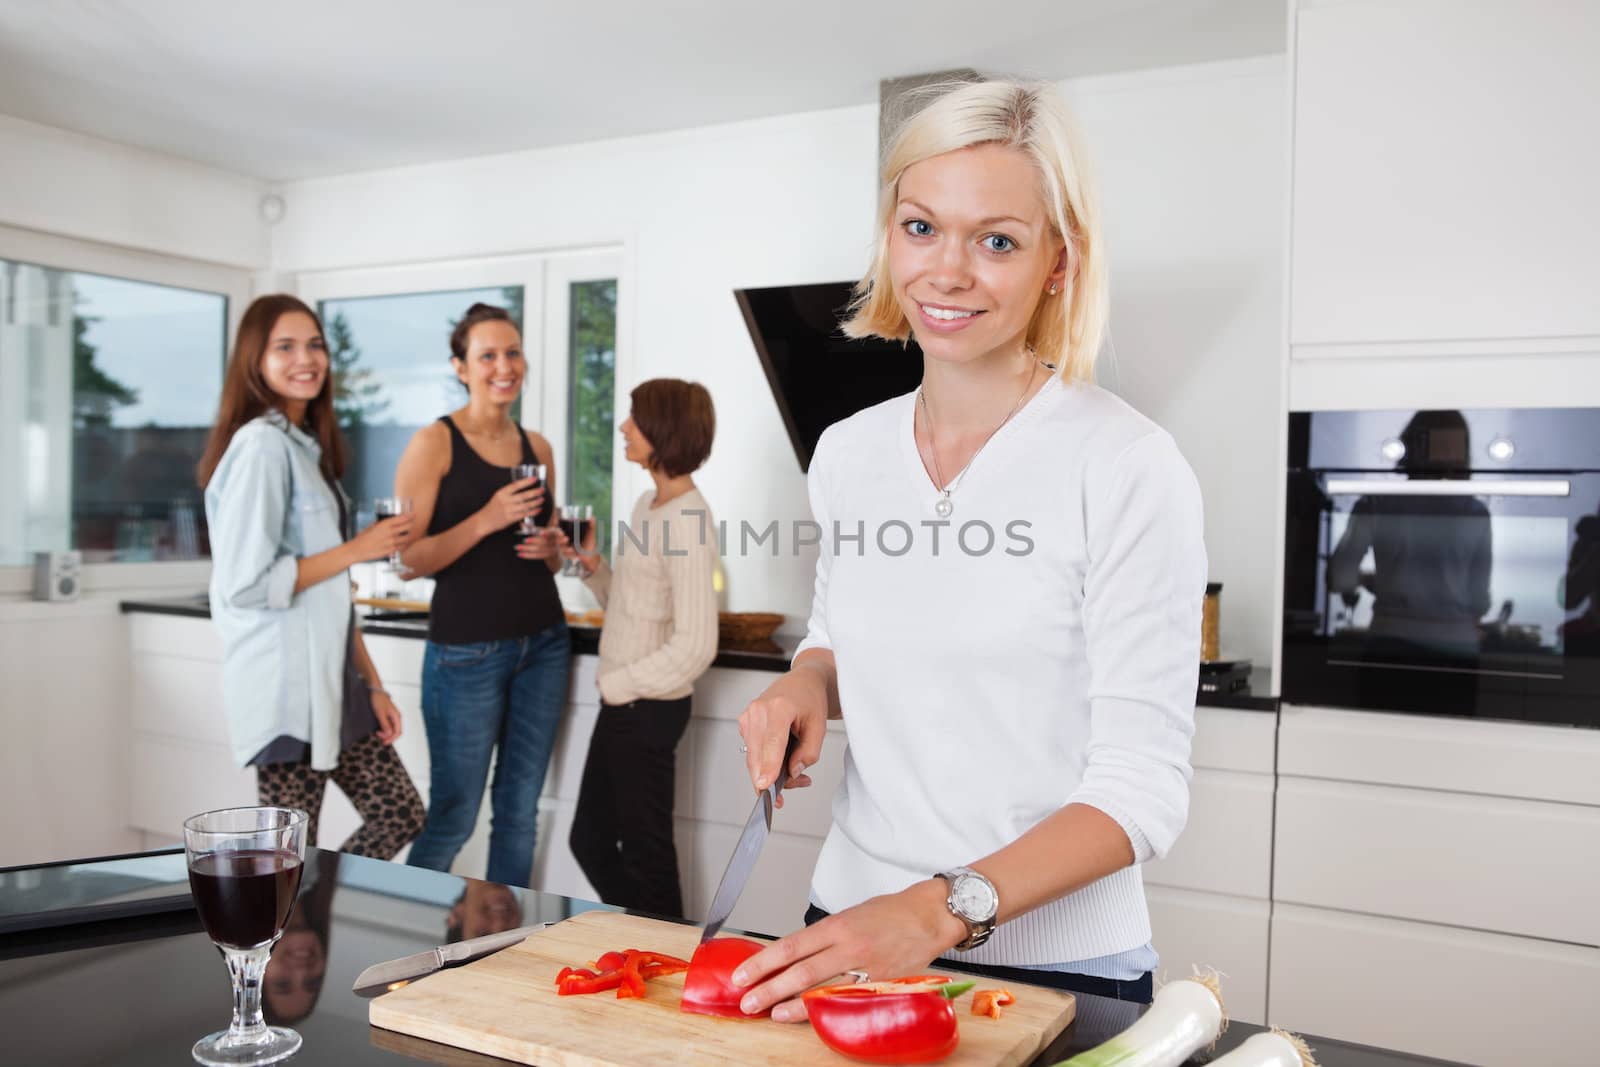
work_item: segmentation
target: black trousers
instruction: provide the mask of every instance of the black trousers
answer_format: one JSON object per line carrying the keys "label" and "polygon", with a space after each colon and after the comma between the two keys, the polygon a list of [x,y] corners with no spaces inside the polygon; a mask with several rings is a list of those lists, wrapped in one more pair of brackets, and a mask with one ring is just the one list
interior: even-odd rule
{"label": "black trousers", "polygon": [[[1150,1004],[1153,994],[1153,976],[1148,972],[1135,980],[1115,980],[1072,973],[970,963],[959,959],[939,958],[933,965],[1000,980],[1042,986],[1140,1004]],[[826,917],[830,913],[812,904],[805,914],[805,924],[809,926]]]}
{"label": "black trousers", "polygon": [[604,903],[673,918],[683,917],[684,911],[673,831],[676,749],[690,719],[690,697],[667,701],[641,700],[622,706],[602,705],[590,743],[569,841],[575,858]]}

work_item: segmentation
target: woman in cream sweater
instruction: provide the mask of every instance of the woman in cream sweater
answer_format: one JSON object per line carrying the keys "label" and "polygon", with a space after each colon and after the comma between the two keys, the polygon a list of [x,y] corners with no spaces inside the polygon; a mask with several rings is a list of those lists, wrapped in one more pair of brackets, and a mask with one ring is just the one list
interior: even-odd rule
{"label": "woman in cream sweater", "polygon": [[716,652],[718,621],[713,579],[717,550],[712,515],[691,477],[709,455],[716,425],[711,397],[702,385],[672,379],[654,379],[633,389],[631,416],[621,425],[626,458],[649,471],[655,486],[640,497],[615,541],[615,566],[608,566],[591,543],[567,549],[586,569],[586,583],[607,611],[599,646],[598,687],[603,700],[590,745],[569,843],[576,859],[604,902],[673,917],[684,914],[672,823],[676,747],[690,720],[692,684],[710,665]]}

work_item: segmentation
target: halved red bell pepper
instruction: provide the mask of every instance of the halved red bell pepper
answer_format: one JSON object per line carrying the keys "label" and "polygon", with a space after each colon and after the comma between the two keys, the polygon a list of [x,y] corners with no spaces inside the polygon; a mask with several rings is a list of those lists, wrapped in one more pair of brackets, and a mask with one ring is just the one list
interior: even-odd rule
{"label": "halved red bell pepper", "polygon": [[[714,938],[697,946],[689,964],[680,1009],[685,1012],[735,1018],[749,1018],[738,1007],[745,990],[733,986],[731,975],[738,966],[763,948],[763,944],[739,938]],[[771,1012],[761,1012],[762,1017]]]}
{"label": "halved red bell pepper", "polygon": [[941,976],[917,976],[897,980],[828,987],[809,991],[802,995],[813,1030],[828,1047],[845,1056],[877,1064],[915,1064],[935,1062],[952,1055],[960,1040],[952,998],[972,987],[973,982],[954,982]]}
{"label": "halved red bell pepper", "polygon": [[994,1019],[1001,1019],[1001,1009],[1014,1003],[1016,998],[1008,991],[1003,989],[983,989],[975,992],[973,996],[972,1011],[974,1015],[986,1015]]}

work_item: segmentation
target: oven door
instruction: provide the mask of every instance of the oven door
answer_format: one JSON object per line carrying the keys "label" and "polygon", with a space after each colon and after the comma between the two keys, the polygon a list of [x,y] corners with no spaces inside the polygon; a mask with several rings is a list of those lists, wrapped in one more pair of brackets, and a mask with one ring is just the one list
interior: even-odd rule
{"label": "oven door", "polygon": [[1600,726],[1600,473],[1497,475],[1420,478],[1389,472],[1292,471],[1289,479],[1282,698],[1305,704]]}

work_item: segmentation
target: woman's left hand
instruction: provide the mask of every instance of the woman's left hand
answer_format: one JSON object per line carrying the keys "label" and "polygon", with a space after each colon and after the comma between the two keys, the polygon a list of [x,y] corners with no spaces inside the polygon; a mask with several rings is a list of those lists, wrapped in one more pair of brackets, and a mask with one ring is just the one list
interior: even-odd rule
{"label": "woman's left hand", "polygon": [[386,692],[374,690],[371,695],[373,709],[378,722],[377,736],[383,744],[391,744],[401,736],[403,725],[402,714]]}
{"label": "woman's left hand", "polygon": [[773,1006],[772,1019],[782,1022],[798,1022],[807,1018],[803,1002],[797,998],[801,992],[853,970],[865,972],[873,981],[923,973],[930,963],[966,936],[966,927],[947,910],[945,882],[934,879],[918,883],[901,892],[875,897],[777,941],[743,963],[732,976],[735,986],[749,985],[739,1007],[749,1015]]}
{"label": "woman's left hand", "polygon": [[567,542],[565,535],[556,527],[544,527],[539,533],[524,538],[518,541],[515,550],[518,557],[527,560],[547,561],[561,558],[563,548]]}

